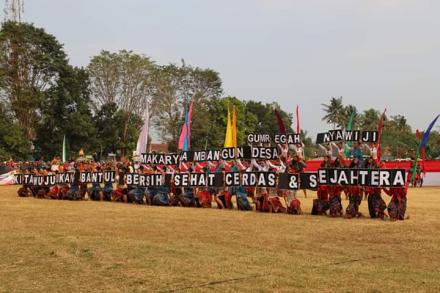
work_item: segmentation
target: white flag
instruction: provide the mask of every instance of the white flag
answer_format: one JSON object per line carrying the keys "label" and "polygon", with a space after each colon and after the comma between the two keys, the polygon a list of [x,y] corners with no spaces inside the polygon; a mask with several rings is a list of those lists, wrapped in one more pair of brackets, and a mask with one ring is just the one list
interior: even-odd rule
{"label": "white flag", "polygon": [[137,143],[136,151],[136,155],[139,156],[143,153],[146,153],[146,149],[148,140],[149,128],[149,106],[147,103],[147,107],[144,113],[144,123],[139,137]]}

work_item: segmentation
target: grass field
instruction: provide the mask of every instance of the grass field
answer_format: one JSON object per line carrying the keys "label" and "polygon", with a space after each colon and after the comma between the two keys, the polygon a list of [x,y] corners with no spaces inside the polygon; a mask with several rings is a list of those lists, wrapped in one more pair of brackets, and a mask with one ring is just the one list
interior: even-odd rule
{"label": "grass field", "polygon": [[[409,220],[401,222],[380,221],[367,218],[349,220],[309,216],[313,194],[307,199],[301,198],[306,215],[298,216],[207,209],[155,207],[101,202],[78,202],[41,200],[30,198],[18,198],[15,193],[17,187],[0,187],[0,291],[38,291],[42,292],[61,291],[131,291],[188,292],[209,291],[232,292],[238,291],[253,292],[440,292],[440,188],[424,188],[410,191],[408,198],[408,210]],[[362,202],[362,212],[367,215],[366,202]]]}

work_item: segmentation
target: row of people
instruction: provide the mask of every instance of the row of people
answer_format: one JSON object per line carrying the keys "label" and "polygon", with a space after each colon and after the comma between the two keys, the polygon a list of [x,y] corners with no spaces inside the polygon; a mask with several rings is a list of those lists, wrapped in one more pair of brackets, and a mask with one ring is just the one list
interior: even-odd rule
{"label": "row of people", "polygon": [[[75,178],[72,184],[62,184],[49,187],[24,186],[18,190],[19,196],[33,196],[42,198],[78,200],[87,199],[157,205],[162,206],[211,207],[215,201],[217,208],[228,209],[234,208],[232,198],[236,196],[236,205],[239,210],[255,210],[263,212],[302,214],[301,203],[294,190],[285,190],[270,188],[261,188],[237,186],[220,188],[216,187],[178,188],[174,187],[172,183],[169,187],[165,186],[154,187],[126,186],[124,180],[124,174],[136,172],[141,173],[150,173],[173,174],[181,172],[268,171],[298,173],[302,171],[306,166],[298,155],[293,155],[290,160],[283,157],[278,161],[271,161],[265,160],[245,162],[238,160],[230,162],[221,161],[217,163],[209,162],[205,164],[195,163],[186,164],[182,163],[178,166],[156,166],[139,164],[136,168],[130,164],[120,164],[115,167],[96,164],[83,165],[83,170],[93,171],[108,170],[115,170],[119,174],[117,184],[107,183],[103,185],[94,182],[91,186],[79,182],[79,167],[75,166]],[[391,200],[388,206],[388,214],[391,220],[401,220],[405,219],[406,203],[406,188],[389,188],[350,186],[330,186],[320,185],[317,191],[317,197],[313,202],[312,215],[328,215],[334,217],[343,215],[341,194],[345,193],[349,203],[345,211],[346,218],[353,218],[362,216],[359,210],[363,197],[368,198],[368,206],[370,217],[385,219],[386,204],[381,195],[382,191],[391,196]],[[349,166],[344,166],[343,162],[326,157],[321,167],[344,167],[355,168],[359,167],[359,161],[356,157],[351,161]],[[369,158],[366,166],[370,168],[378,168],[374,160]],[[44,174],[51,174],[52,170],[32,170]]]}

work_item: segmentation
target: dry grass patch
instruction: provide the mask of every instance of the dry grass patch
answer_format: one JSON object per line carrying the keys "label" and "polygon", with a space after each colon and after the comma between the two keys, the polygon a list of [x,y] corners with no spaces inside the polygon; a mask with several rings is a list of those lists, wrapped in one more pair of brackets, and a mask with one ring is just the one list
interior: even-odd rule
{"label": "dry grass patch", "polygon": [[[0,291],[159,291],[177,291],[265,292],[269,291],[288,292],[296,291],[317,292],[440,292],[440,188],[412,189],[409,194],[408,205],[410,220],[396,223],[365,218],[348,220],[309,216],[313,198],[301,199],[306,215],[299,216],[267,214],[210,209],[170,208],[99,202],[76,202],[43,200],[16,197],[16,187],[0,187]],[[363,213],[367,215],[366,202],[361,205]]]}

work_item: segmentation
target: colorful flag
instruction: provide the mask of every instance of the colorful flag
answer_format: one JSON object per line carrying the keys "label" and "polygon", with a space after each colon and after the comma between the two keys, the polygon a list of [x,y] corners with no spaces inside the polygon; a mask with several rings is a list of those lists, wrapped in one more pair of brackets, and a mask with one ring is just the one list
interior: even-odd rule
{"label": "colorful flag", "polygon": [[274,110],[275,115],[278,123],[279,129],[279,133],[282,134],[286,134],[286,129],[284,123],[280,114],[277,110]]}
{"label": "colorful flag", "polygon": [[427,129],[424,133],[420,143],[419,151],[422,156],[422,160],[426,158],[426,154],[425,153],[426,147],[430,134],[431,131],[436,122],[440,116],[439,114],[429,125]]}
{"label": "colorful flag", "polygon": [[139,156],[143,153],[146,153],[149,131],[149,107],[147,104],[147,106],[144,113],[143,122],[144,122],[137,142],[136,151],[136,155]]}
{"label": "colorful flag", "polygon": [[231,120],[232,132],[232,141],[233,147],[237,147],[237,117],[236,108],[237,107],[233,106],[232,121]]}
{"label": "colorful flag", "polygon": [[233,138],[232,123],[230,111],[229,102],[228,103],[228,107],[227,120],[226,131],[225,136],[224,147],[233,147]]}
{"label": "colorful flag", "polygon": [[[344,153],[346,157],[350,157],[351,153],[351,149],[352,143],[353,142],[349,141],[344,145]],[[353,121],[356,113],[353,111],[350,116],[349,120],[347,124],[346,130],[349,131],[351,131],[353,127]]]}
{"label": "colorful flag", "polygon": [[193,105],[193,101],[191,101],[189,108],[189,109],[185,114],[185,121],[181,128],[181,133],[179,139],[178,148],[179,150],[188,151],[190,148],[190,143],[191,127],[192,113]]}

